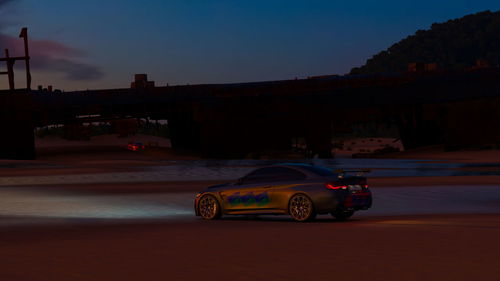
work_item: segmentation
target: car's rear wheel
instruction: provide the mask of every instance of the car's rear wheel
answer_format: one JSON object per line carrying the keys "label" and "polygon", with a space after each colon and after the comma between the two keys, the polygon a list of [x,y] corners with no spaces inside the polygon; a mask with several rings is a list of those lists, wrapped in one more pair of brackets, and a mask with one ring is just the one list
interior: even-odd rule
{"label": "car's rear wheel", "polygon": [[331,213],[333,217],[337,219],[338,220],[346,220],[350,218],[354,213],[354,211],[336,211]]}
{"label": "car's rear wheel", "polygon": [[206,220],[210,220],[217,219],[221,217],[221,213],[220,206],[217,200],[214,196],[210,195],[205,195],[200,199],[198,207],[199,213],[202,218]]}
{"label": "car's rear wheel", "polygon": [[316,216],[313,203],[309,197],[304,194],[296,194],[290,199],[289,206],[289,213],[292,218],[296,221],[302,222],[305,221],[313,220]]}

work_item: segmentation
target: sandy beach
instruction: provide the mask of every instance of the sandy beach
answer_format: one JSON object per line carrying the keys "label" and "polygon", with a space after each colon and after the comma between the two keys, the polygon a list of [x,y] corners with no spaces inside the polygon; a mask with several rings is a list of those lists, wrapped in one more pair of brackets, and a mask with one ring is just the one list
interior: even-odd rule
{"label": "sandy beach", "polygon": [[[391,208],[369,210],[347,222],[337,222],[328,216],[322,216],[315,222],[302,224],[293,222],[286,217],[245,218],[225,218],[219,221],[201,221],[191,213],[193,194],[206,186],[222,181],[185,178],[181,182],[161,177],[156,181],[67,183],[38,181],[63,177],[74,179],[80,177],[102,179],[103,175],[116,175],[141,173],[153,167],[163,167],[164,161],[197,159],[191,155],[185,156],[171,152],[167,147],[136,153],[127,151],[122,143],[110,145],[104,141],[100,144],[67,146],[64,154],[56,152],[65,146],[40,144],[41,159],[34,161],[0,161],[0,179],[32,179],[29,185],[0,186],[3,196],[13,196],[0,215],[0,280],[104,280],[336,280],[495,280],[500,273],[499,245],[494,242],[500,234],[500,199],[496,192],[500,187],[500,175],[393,177],[369,177],[370,186],[380,194],[379,204],[397,204],[399,200],[407,200],[415,210],[429,202],[436,204],[456,187],[457,191],[453,200],[464,200],[469,209],[459,210],[460,202],[452,202],[448,210],[457,210],[452,214],[440,211],[410,214],[412,209],[405,214],[391,213]],[[432,160],[453,163],[500,163],[498,151],[438,152],[431,148],[424,151],[403,152],[390,158]],[[475,187],[491,191],[486,211],[471,212],[482,197],[467,197]],[[177,208],[187,212],[171,218],[156,217],[156,213],[169,212]],[[429,194],[419,199],[411,198],[420,188]],[[497,166],[470,168],[496,171]],[[30,212],[41,212],[48,217],[33,217]],[[393,188],[400,190],[395,198],[390,194]],[[115,217],[126,211],[127,219]],[[102,213],[102,208],[107,208],[107,213]]]}
{"label": "sandy beach", "polygon": [[0,279],[5,280],[38,280],[42,281],[85,280],[321,280],[495,280],[500,272],[498,253],[500,246],[494,242],[500,234],[500,215],[464,216],[435,216],[367,218],[345,222],[319,221],[315,223],[299,224],[287,221],[259,221],[244,219],[232,219],[215,222],[196,221],[191,223],[110,225],[105,224],[68,226],[64,227],[24,228],[15,231],[2,229],[0,244],[2,251]]}

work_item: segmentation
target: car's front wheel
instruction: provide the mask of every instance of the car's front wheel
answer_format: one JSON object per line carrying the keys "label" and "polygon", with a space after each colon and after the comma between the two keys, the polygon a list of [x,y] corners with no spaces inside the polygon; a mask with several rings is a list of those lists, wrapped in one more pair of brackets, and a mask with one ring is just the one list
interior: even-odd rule
{"label": "car's front wheel", "polygon": [[302,222],[312,220],[316,217],[316,212],[315,214],[314,206],[312,201],[309,197],[304,194],[296,194],[290,199],[289,206],[289,213],[292,218],[296,221]]}
{"label": "car's front wheel", "polygon": [[198,210],[201,217],[206,220],[210,220],[217,219],[221,217],[221,213],[220,206],[217,200],[214,196],[210,195],[205,195],[199,200]]}

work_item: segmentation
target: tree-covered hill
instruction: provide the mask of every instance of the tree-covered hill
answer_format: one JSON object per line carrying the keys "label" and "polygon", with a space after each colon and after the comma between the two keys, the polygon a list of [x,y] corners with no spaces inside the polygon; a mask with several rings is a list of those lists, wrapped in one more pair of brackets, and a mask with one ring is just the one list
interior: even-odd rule
{"label": "tree-covered hill", "polygon": [[419,30],[414,34],[393,45],[389,48],[368,59],[365,65],[351,70],[351,74],[366,74],[396,72],[403,72],[407,70],[408,63],[412,62],[429,63],[437,63],[440,68],[449,69],[463,69],[474,65],[477,59],[486,60],[490,65],[495,66],[500,64],[500,11],[494,12],[486,11],[441,23],[436,23],[432,25],[430,30]]}

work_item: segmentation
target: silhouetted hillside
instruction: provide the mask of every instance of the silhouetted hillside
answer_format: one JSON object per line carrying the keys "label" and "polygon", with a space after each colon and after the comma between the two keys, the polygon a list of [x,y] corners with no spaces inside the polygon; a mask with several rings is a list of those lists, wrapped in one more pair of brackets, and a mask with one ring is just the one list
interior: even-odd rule
{"label": "silhouetted hillside", "polygon": [[431,63],[435,62],[440,67],[447,69],[461,69],[474,65],[477,59],[484,59],[491,65],[500,65],[500,11],[494,12],[486,11],[441,23],[432,25],[430,30],[419,30],[413,35],[395,44],[368,60],[364,66],[352,69],[350,74],[366,74],[396,72],[403,72],[407,70],[407,66],[409,62]]}

